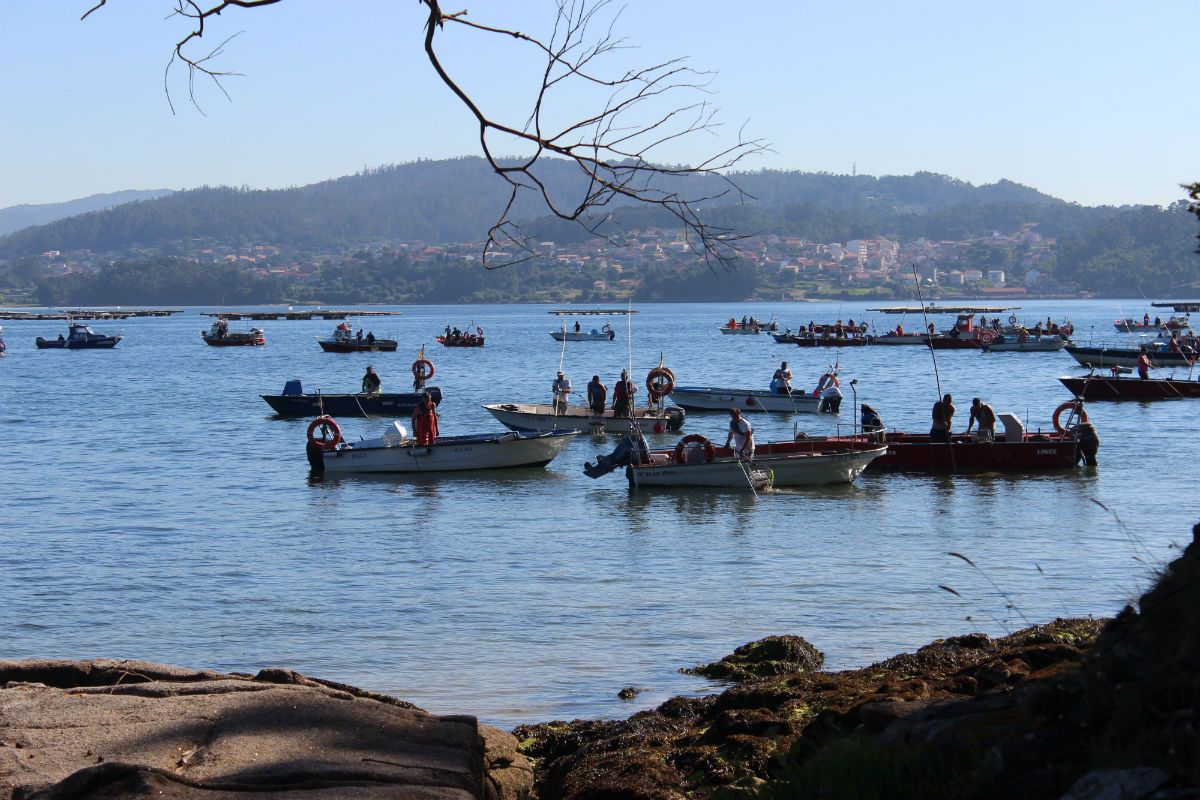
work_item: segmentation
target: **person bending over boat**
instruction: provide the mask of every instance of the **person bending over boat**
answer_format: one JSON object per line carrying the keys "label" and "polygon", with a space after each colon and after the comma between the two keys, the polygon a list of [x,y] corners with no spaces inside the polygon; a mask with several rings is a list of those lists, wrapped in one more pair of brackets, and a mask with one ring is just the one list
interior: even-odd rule
{"label": "person bending over boat", "polygon": [[362,392],[370,396],[379,394],[381,390],[381,379],[374,371],[372,366],[368,366],[362,380]]}
{"label": "person bending over boat", "polygon": [[437,413],[430,394],[422,393],[417,405],[412,414],[412,424],[417,446],[430,446],[434,444],[439,434]]}
{"label": "person bending over boat", "polygon": [[623,369],[620,379],[614,386],[614,400],[613,405],[614,417],[632,417],[633,407],[633,399],[636,389],[633,383],[629,380],[627,371]]}
{"label": "person bending over boat", "polygon": [[569,397],[572,391],[572,384],[562,371],[558,371],[556,379],[552,382],[553,403],[555,415],[566,414],[567,410]]}
{"label": "person bending over boat", "polygon": [[598,375],[594,375],[591,381],[587,386],[587,397],[589,406],[593,414],[599,416],[604,414],[607,396],[607,389],[600,380]]}
{"label": "person bending over boat", "polygon": [[792,392],[792,384],[793,372],[788,368],[788,364],[785,360],[778,369],[774,372],[770,387],[772,391],[776,393],[790,396]]}
{"label": "person bending over boat", "polygon": [[875,409],[864,402],[861,406],[861,426],[864,433],[871,435],[873,440],[878,440],[876,437],[884,433],[885,427],[879,414]]}
{"label": "person bending over boat", "polygon": [[752,459],[754,452],[753,428],[747,420],[741,416],[740,410],[736,408],[730,408],[731,417],[725,447],[729,447],[732,440],[735,454],[741,457]]}
{"label": "person bending over boat", "polygon": [[940,443],[951,444],[952,421],[955,409],[952,403],[952,398],[951,394],[945,394],[943,398],[932,406],[932,424],[930,432],[930,443]]}
{"label": "person bending over boat", "polygon": [[973,425],[978,421],[978,428],[974,437],[974,442],[993,442],[995,438],[995,424],[996,418],[993,408],[988,404],[982,402],[980,398],[975,397],[972,401],[966,433],[971,433]]}

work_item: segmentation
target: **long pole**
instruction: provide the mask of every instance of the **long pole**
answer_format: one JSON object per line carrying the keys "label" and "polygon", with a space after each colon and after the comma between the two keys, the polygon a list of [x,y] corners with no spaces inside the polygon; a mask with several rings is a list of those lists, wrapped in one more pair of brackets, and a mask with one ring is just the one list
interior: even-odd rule
{"label": "long pole", "polygon": [[[929,345],[935,376],[937,391],[937,402],[941,403],[944,397],[940,383],[940,376],[936,359],[936,353],[933,343],[933,334],[930,333]],[[915,265],[913,265],[913,272],[923,316],[927,331],[930,329],[918,273]],[[947,436],[952,470],[956,471],[956,463],[954,455],[953,442],[952,420],[947,420]],[[943,403],[943,417],[945,414],[945,408]]]}

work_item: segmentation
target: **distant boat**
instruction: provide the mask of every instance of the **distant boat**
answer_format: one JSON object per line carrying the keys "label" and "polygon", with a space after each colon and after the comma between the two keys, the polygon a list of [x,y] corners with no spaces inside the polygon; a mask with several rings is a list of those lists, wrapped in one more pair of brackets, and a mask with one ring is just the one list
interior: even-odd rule
{"label": "distant boat", "polygon": [[220,318],[213,322],[209,330],[199,332],[205,343],[211,346],[225,347],[230,346],[265,346],[265,336],[262,329],[253,327],[246,331],[230,331],[226,319]]}
{"label": "distant boat", "polygon": [[[420,392],[366,394],[362,393],[328,394],[321,392],[305,394],[300,380],[288,380],[281,395],[260,395],[280,417],[313,417],[326,414],[348,417],[375,416],[407,416],[415,409],[421,396]],[[439,387],[427,387],[421,391],[431,396],[435,405],[439,405],[444,397]]]}
{"label": "distant boat", "polygon": [[120,335],[112,336],[96,333],[89,327],[81,323],[70,323],[68,336],[64,337],[60,334],[57,339],[46,340],[41,337],[36,338],[35,343],[38,349],[112,349],[124,338]]}
{"label": "distant boat", "polygon": [[324,352],[348,353],[357,352],[395,352],[398,347],[398,340],[377,338],[370,334],[366,337],[359,335],[352,335],[350,324],[343,322],[336,325],[332,339],[318,339],[318,342]]}
{"label": "distant boat", "polygon": [[557,341],[579,342],[586,341],[611,341],[615,340],[616,335],[611,326],[606,323],[598,330],[594,328],[589,331],[562,330],[549,332],[551,336]]}
{"label": "distant boat", "polygon": [[[1100,368],[1121,367],[1135,367],[1141,348],[1126,348],[1095,346],[1084,346],[1068,344],[1064,349],[1083,366]],[[1148,349],[1147,353],[1153,365],[1160,367],[1167,366],[1186,367],[1195,362],[1195,356],[1169,350],[1164,347]]]}

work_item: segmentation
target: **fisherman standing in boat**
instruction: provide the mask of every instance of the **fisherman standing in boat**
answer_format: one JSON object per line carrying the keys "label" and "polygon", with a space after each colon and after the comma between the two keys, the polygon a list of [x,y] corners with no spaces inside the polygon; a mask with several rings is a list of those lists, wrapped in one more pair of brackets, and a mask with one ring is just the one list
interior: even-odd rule
{"label": "fisherman standing in boat", "polygon": [[995,424],[996,418],[993,408],[988,404],[982,402],[980,398],[976,397],[972,401],[969,419],[966,431],[970,434],[974,424],[978,421],[978,428],[974,438],[974,442],[993,442],[995,438]]}
{"label": "fisherman standing in boat", "polygon": [[555,380],[552,384],[553,402],[555,415],[565,415],[567,412],[569,396],[572,391],[572,385],[569,378],[565,377],[563,372],[559,371]]}
{"label": "fisherman standing in boat", "polygon": [[778,369],[774,372],[770,387],[773,392],[790,396],[792,392],[792,381],[793,375],[791,371],[788,367],[788,363],[785,360]]}
{"label": "fisherman standing in boat", "polygon": [[930,443],[940,443],[951,444],[952,421],[955,409],[952,403],[952,398],[951,394],[945,394],[942,399],[934,404],[932,410],[932,424],[930,432]]}
{"label": "fisherman standing in boat", "polygon": [[622,369],[620,380],[614,385],[614,400],[613,405],[614,417],[632,417],[633,405],[633,397],[637,389],[629,379],[627,371]]}
{"label": "fisherman standing in boat", "polygon": [[412,426],[417,445],[422,446],[430,446],[434,444],[439,434],[437,413],[431,397],[428,393],[422,393],[412,415]]}
{"label": "fisherman standing in boat", "polygon": [[878,435],[882,434],[885,428],[879,413],[868,404],[864,403],[861,406],[861,426],[864,433],[871,436],[872,440],[879,441]]}
{"label": "fisherman standing in boat", "polygon": [[1149,380],[1149,370],[1152,366],[1148,355],[1146,346],[1142,344],[1136,363],[1136,368],[1141,380]]}
{"label": "fisherman standing in boat", "polygon": [[740,410],[736,408],[730,408],[730,414],[731,418],[726,441],[724,446],[728,448],[732,440],[734,452],[737,456],[752,459],[754,452],[753,428],[747,420],[741,416]]}
{"label": "fisherman standing in boat", "polygon": [[588,403],[594,415],[601,416],[604,414],[607,396],[607,389],[601,381],[598,375],[594,375],[591,381],[587,386],[587,395]]}
{"label": "fisherman standing in boat", "polygon": [[368,366],[362,380],[362,392],[369,396],[379,394],[381,389],[381,379],[374,371],[372,366]]}

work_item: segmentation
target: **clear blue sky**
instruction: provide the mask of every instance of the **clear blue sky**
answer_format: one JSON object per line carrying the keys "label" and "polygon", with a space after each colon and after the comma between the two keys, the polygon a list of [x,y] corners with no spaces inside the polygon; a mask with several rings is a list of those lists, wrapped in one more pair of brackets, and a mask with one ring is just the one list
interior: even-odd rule
{"label": "clear blue sky", "polygon": [[[1168,203],[1183,196],[1178,183],[1200,179],[1200,104],[1196,103],[1195,34],[1200,28],[1200,4],[1193,0],[1132,3],[1108,0],[994,3],[761,0],[755,4],[710,0],[629,0],[617,29],[641,48],[629,54],[645,62],[678,55],[719,73],[712,86],[730,135],[743,123],[776,150],[746,166],[845,173],[902,174],[929,169],[980,184],[1008,178],[1082,204]],[[212,45],[240,30],[218,65],[245,74],[227,81],[232,103],[206,84],[198,87],[204,114],[189,105],[182,70],[173,84],[174,117],[163,94],[163,68],[182,27],[168,0],[116,0],[81,23],[91,0],[2,0],[0,15],[0,206],[59,201],[128,188],[188,188],[211,183],[270,188],[306,184],[382,164],[477,153],[477,134],[463,108],[435,78],[420,49],[422,9],[412,0],[288,0],[261,10],[230,9],[212,24]],[[449,30],[446,55],[472,89],[500,109],[519,107],[528,94],[510,83],[519,65],[506,58],[506,46],[481,45]],[[550,0],[460,0],[477,22],[514,22],[522,30],[539,31],[552,17]],[[660,154],[673,162],[689,162],[721,142],[708,139]]]}

